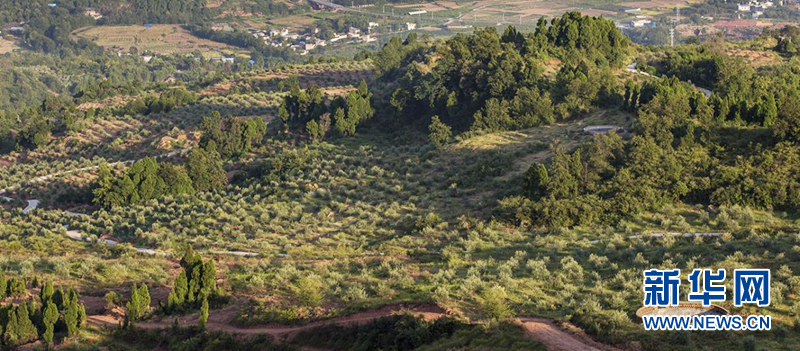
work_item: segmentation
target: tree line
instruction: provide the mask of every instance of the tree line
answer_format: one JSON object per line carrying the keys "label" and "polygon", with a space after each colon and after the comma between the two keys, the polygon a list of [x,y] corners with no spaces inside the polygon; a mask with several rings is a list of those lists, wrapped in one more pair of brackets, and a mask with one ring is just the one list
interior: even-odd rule
{"label": "tree line", "polygon": [[207,191],[220,188],[228,182],[223,167],[223,162],[218,152],[212,148],[195,148],[190,153],[185,167],[181,165],[175,165],[165,162],[158,162],[155,158],[147,157],[137,161],[125,171],[116,172],[106,164],[102,164],[99,169],[97,182],[93,191],[93,202],[107,208],[140,204],[148,201],[166,196],[174,196],[186,194],[192,194],[197,191]]}
{"label": "tree line", "polygon": [[76,291],[70,288],[65,291],[61,286],[54,288],[52,282],[48,281],[42,286],[38,297],[34,296],[28,297],[24,279],[14,278],[7,285],[5,279],[0,275],[0,299],[10,296],[24,299],[19,303],[0,306],[0,333],[3,348],[11,348],[40,339],[51,346],[56,334],[73,337],[86,325],[86,314],[85,307],[79,301],[79,297]]}
{"label": "tree line", "polygon": [[203,326],[207,318],[209,303],[214,301],[220,297],[216,284],[216,270],[213,259],[210,259],[204,262],[201,256],[190,247],[181,259],[180,264],[183,269],[174,282],[173,287],[168,296],[167,304],[162,308],[166,314],[170,314],[198,308],[205,314],[205,318],[201,319]]}
{"label": "tree line", "polygon": [[[404,40],[394,37],[377,53],[371,55],[384,81],[398,81],[398,86],[391,95],[390,102],[392,114],[387,114],[386,124],[390,129],[402,125],[428,125],[433,116],[457,132],[472,130],[504,130],[533,127],[587,112],[594,106],[614,105],[620,102],[620,89],[610,69],[621,67],[628,54],[629,41],[614,27],[613,22],[600,18],[582,16],[574,11],[548,22],[541,18],[534,33],[523,34],[510,26],[501,34],[493,28],[478,29],[471,34],[458,34],[444,42],[435,42],[412,34]],[[554,82],[544,78],[545,60],[553,57],[558,58],[563,64]]]}
{"label": "tree line", "polygon": [[259,117],[246,119],[229,116],[224,118],[215,110],[210,116],[204,117],[201,126],[202,136],[198,146],[192,149],[183,165],[179,165],[159,161],[151,157],[146,157],[133,163],[126,171],[116,171],[106,164],[101,165],[98,172],[98,178],[93,190],[93,202],[108,208],[120,206],[135,205],[167,196],[175,196],[219,189],[227,184],[227,177],[223,166],[226,159],[239,157],[261,143],[267,128],[266,123]]}
{"label": "tree line", "polygon": [[312,140],[317,141],[324,139],[332,126],[339,136],[355,136],[358,127],[371,119],[375,115],[375,110],[372,106],[372,95],[365,81],[361,81],[357,89],[348,93],[345,97],[339,96],[329,102],[318,85],[312,85],[303,90],[295,76],[283,82],[282,87],[290,91],[284,99],[278,109],[278,114],[284,125],[291,129],[305,131]]}
{"label": "tree line", "polygon": [[796,212],[800,207],[800,151],[793,136],[784,135],[778,128],[784,115],[800,116],[799,111],[779,110],[772,132],[766,135],[759,128],[741,127],[735,132],[714,118],[713,99],[708,99],[691,85],[673,78],[643,84],[636,106],[635,135],[627,140],[612,132],[606,135],[598,135],[571,152],[557,146],[550,164],[533,164],[526,173],[520,196],[513,196],[500,201],[499,216],[519,224],[553,227],[566,227],[599,223],[612,224],[628,216],[678,201],[708,205],[736,205]]}
{"label": "tree line", "polygon": [[132,115],[147,115],[151,113],[157,113],[168,112],[176,108],[191,104],[197,101],[197,94],[186,89],[182,86],[172,89],[168,89],[156,95],[151,95],[131,101],[119,108],[118,113]]}

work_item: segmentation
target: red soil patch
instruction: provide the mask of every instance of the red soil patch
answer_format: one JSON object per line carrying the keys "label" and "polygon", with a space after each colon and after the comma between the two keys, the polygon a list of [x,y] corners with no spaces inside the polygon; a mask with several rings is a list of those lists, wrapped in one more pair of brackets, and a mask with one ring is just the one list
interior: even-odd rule
{"label": "red soil patch", "polygon": [[[434,304],[397,304],[385,306],[378,309],[356,313],[352,315],[314,322],[297,326],[289,326],[273,324],[269,325],[246,327],[238,327],[232,324],[242,301],[237,301],[222,309],[211,311],[206,325],[206,329],[243,335],[268,334],[277,338],[285,338],[290,340],[300,332],[327,325],[357,325],[367,323],[375,319],[399,313],[411,313],[429,321],[451,315],[447,311]],[[552,320],[544,318],[530,318],[524,317],[516,320],[525,328],[528,337],[545,345],[548,350],[563,351],[583,350],[592,351],[608,350],[619,351],[614,348],[594,341],[583,333],[579,329],[571,334],[558,327]],[[88,316],[89,322],[102,326],[111,327],[116,327],[121,321],[120,317],[113,314]],[[174,322],[175,318],[166,318],[162,320],[136,323],[136,327],[147,329],[163,329],[171,327]],[[178,317],[178,324],[183,325],[193,325],[198,323],[199,313]]]}

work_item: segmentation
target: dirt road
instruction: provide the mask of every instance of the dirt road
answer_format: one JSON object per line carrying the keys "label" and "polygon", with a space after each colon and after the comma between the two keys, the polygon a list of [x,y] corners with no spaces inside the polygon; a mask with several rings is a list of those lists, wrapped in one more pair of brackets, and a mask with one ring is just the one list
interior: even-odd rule
{"label": "dirt road", "polygon": [[[448,315],[447,311],[433,304],[397,304],[355,314],[296,326],[272,325],[241,327],[232,324],[237,310],[242,307],[239,303],[235,303],[222,309],[211,311],[206,326],[207,330],[220,331],[243,335],[268,334],[278,339],[291,340],[299,332],[327,325],[338,325],[342,326],[363,324],[379,318],[399,313],[411,313],[427,320],[434,320]],[[588,351],[617,350],[591,340],[588,336],[576,336],[566,332],[560,328],[550,319],[542,318],[523,317],[516,320],[524,327],[528,337],[543,344],[551,351],[576,351],[583,350]],[[113,328],[118,326],[121,322],[121,316],[106,314],[89,316],[88,321],[93,324]],[[149,330],[170,328],[174,322],[174,318],[135,323],[135,327]],[[179,317],[179,325],[197,325],[200,316],[196,313]]]}
{"label": "dirt road", "polygon": [[543,344],[549,351],[600,351],[605,350],[616,351],[620,351],[619,349],[596,342],[586,335],[581,333],[577,334],[571,334],[566,332],[559,327],[551,320],[546,318],[526,317],[516,319],[523,327],[530,338]]}

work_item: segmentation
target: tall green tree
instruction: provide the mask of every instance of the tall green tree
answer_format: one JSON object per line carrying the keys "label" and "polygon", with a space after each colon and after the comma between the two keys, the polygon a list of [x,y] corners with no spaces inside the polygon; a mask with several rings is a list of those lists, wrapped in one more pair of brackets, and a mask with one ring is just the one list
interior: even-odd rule
{"label": "tall green tree", "polygon": [[49,298],[45,303],[43,313],[43,321],[44,331],[42,337],[46,343],[51,344],[53,340],[54,335],[55,325],[58,320],[60,315],[57,307]]}
{"label": "tall green tree", "polygon": [[210,143],[205,148],[195,148],[190,153],[187,165],[187,169],[192,182],[193,186],[196,191],[208,191],[218,189],[227,184],[227,180],[225,172],[223,168],[223,162],[216,148],[214,143]]}
{"label": "tall green tree", "polygon": [[444,145],[451,139],[452,135],[452,131],[450,127],[442,122],[440,120],[438,116],[433,116],[430,123],[429,128],[429,139],[437,148],[441,148]]}

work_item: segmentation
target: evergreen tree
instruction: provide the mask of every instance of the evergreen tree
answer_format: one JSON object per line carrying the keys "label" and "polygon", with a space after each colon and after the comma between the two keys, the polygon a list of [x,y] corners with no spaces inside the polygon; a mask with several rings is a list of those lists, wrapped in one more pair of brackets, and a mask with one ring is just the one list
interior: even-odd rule
{"label": "evergreen tree", "polygon": [[527,190],[527,196],[532,200],[537,200],[546,195],[549,177],[547,169],[543,164],[535,163],[530,166],[525,175],[525,186]]}
{"label": "evergreen tree", "polygon": [[189,286],[188,302],[193,303],[197,301],[202,298],[201,294],[202,284],[202,264],[198,264],[193,267],[191,271],[188,282]]}
{"label": "evergreen tree", "polygon": [[209,306],[208,299],[204,298],[202,302],[202,304],[200,312],[200,321],[199,319],[201,329],[205,329],[206,324],[209,316]]}
{"label": "evergreen tree", "polygon": [[313,142],[316,142],[321,140],[319,124],[316,121],[312,120],[306,124],[306,131]]}
{"label": "evergreen tree", "polygon": [[59,318],[59,312],[57,306],[50,300],[46,300],[45,306],[43,312],[43,321],[44,331],[42,335],[43,338],[46,343],[51,344],[53,340],[54,335],[55,325]]}
{"label": "evergreen tree", "polygon": [[451,139],[452,135],[452,131],[450,127],[442,122],[440,120],[438,116],[433,116],[430,123],[429,128],[429,138],[432,143],[438,148],[440,148],[444,145]]}
{"label": "evergreen tree", "polygon": [[202,285],[201,292],[202,297],[212,297],[216,295],[216,271],[215,266],[213,260],[209,259],[203,264],[202,268],[201,285]]}
{"label": "evergreen tree", "polygon": [[763,115],[762,120],[762,125],[765,127],[769,127],[773,126],[778,116],[778,110],[776,102],[775,97],[772,93],[766,93],[766,100],[764,103]]}
{"label": "evergreen tree", "polygon": [[184,167],[170,164],[168,163],[160,163],[158,171],[158,176],[162,179],[165,186],[165,194],[172,195],[190,194],[194,193],[194,189],[192,181]]}
{"label": "evergreen tree", "polygon": [[168,309],[172,311],[179,308],[183,306],[187,298],[188,294],[188,284],[186,272],[184,269],[178,276],[175,280],[174,286],[170,292],[168,296]]}
{"label": "evergreen tree", "polygon": [[74,290],[70,289],[66,294],[67,298],[64,313],[64,320],[67,330],[68,336],[73,336],[77,335],[79,328],[79,306],[78,297]]}
{"label": "evergreen tree", "polygon": [[151,299],[148,288],[146,284],[142,283],[139,287],[138,296],[138,301],[139,305],[137,309],[140,313],[139,318],[145,315],[149,309],[151,303]]}
{"label": "evergreen tree", "polygon": [[56,289],[52,298],[53,301],[57,306],[60,311],[64,309],[66,306],[65,300],[66,296],[65,294],[62,286],[58,286],[58,288]]}
{"label": "evergreen tree", "polygon": [[81,328],[85,326],[87,322],[88,318],[84,304],[80,303],[78,305],[78,327]]}
{"label": "evergreen tree", "polygon": [[140,201],[145,202],[162,196],[166,191],[166,185],[163,179],[158,176],[159,168],[158,162],[154,158],[146,157],[135,162],[128,170],[128,175],[136,188],[136,192]]}
{"label": "evergreen tree", "polygon": [[13,344],[20,344],[29,342],[36,339],[38,335],[37,329],[31,320],[27,301],[15,307],[16,311],[16,336],[17,340]]}
{"label": "evergreen tree", "polygon": [[40,301],[42,301],[42,303],[47,303],[45,302],[50,301],[53,296],[54,292],[54,287],[52,283],[52,281],[47,281],[42,287],[40,293]]}
{"label": "evergreen tree", "polygon": [[350,136],[355,134],[356,127],[352,119],[349,119],[346,114],[344,108],[337,108],[334,114],[334,127],[337,132],[341,135],[346,136]]}
{"label": "evergreen tree", "polygon": [[4,299],[7,295],[7,287],[8,283],[4,276],[3,276],[1,272],[0,273],[0,300]]}
{"label": "evergreen tree", "polygon": [[205,149],[201,148],[196,148],[192,150],[189,156],[187,167],[188,172],[192,182],[193,186],[196,191],[208,191],[217,189],[227,184],[227,180],[221,157],[216,151],[214,143],[209,143]]}
{"label": "evergreen tree", "polygon": [[137,321],[142,312],[139,308],[142,304],[141,302],[141,298],[139,295],[139,290],[136,284],[134,283],[131,290],[131,296],[129,302],[126,303],[127,311],[126,315],[129,322],[133,322]]}

